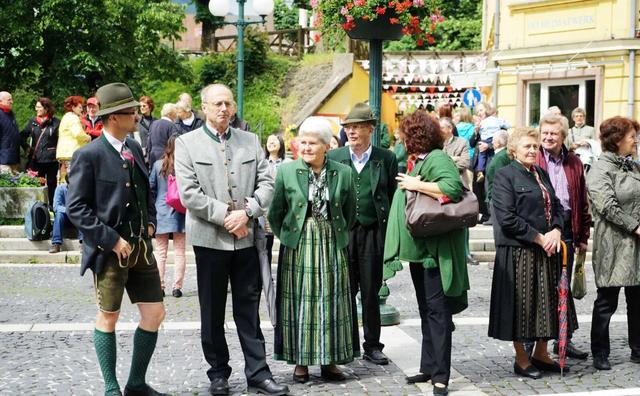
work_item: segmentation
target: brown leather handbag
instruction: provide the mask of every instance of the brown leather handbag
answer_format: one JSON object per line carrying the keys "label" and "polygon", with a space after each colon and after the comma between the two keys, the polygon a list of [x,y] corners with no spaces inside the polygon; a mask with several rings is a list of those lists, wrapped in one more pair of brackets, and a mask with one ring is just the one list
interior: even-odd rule
{"label": "brown leather handbag", "polygon": [[479,207],[478,200],[474,193],[465,188],[463,195],[462,200],[456,203],[452,202],[442,204],[439,200],[435,199],[428,195],[413,191],[406,191],[406,206],[405,210],[406,218],[406,225],[410,233],[414,237],[425,237],[441,235],[450,231],[473,227],[478,223]]}

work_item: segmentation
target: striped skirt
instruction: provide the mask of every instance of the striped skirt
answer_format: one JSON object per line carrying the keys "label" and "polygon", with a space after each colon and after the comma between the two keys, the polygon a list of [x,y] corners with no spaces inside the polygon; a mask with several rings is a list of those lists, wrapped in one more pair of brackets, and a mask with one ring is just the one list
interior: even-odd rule
{"label": "striped skirt", "polygon": [[[548,257],[542,248],[537,246],[521,247],[499,246],[496,251],[491,298],[489,336],[503,340],[514,341],[529,341],[557,339],[559,330],[558,303],[558,287],[562,269],[561,254]],[[569,298],[567,310],[569,335],[578,327],[573,299]]]}
{"label": "striped skirt", "polygon": [[278,270],[277,295],[278,322],[276,328],[274,359],[286,361],[290,364],[308,365],[346,364],[354,359],[353,331],[354,327],[350,292],[348,264],[345,251],[336,248],[331,225],[326,220],[307,217],[297,249],[285,248]]}

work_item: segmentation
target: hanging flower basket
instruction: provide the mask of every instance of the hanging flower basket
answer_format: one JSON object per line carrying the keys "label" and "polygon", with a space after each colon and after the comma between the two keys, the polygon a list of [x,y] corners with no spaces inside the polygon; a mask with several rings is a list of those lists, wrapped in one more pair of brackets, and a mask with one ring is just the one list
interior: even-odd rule
{"label": "hanging flower basket", "polygon": [[319,28],[322,34],[333,36],[337,33],[344,32],[353,39],[368,39],[395,40],[400,39],[403,35],[412,37],[418,47],[435,44],[433,33],[439,23],[445,21],[437,8],[437,2],[433,0],[407,0],[401,1],[391,0],[354,0],[350,1],[338,0],[309,0],[314,13],[314,26]]}
{"label": "hanging flower basket", "polygon": [[402,26],[398,24],[391,24],[389,19],[393,18],[397,19],[395,12],[390,12],[379,16],[378,18],[371,20],[361,20],[355,23],[354,27],[346,31],[347,35],[352,39],[369,40],[399,40],[403,35]]}

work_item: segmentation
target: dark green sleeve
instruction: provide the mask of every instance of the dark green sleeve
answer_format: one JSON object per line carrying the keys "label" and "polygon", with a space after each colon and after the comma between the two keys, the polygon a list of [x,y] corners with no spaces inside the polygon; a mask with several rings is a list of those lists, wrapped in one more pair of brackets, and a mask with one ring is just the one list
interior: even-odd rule
{"label": "dark green sleeve", "polygon": [[423,168],[420,173],[423,181],[432,182],[436,182],[439,188],[443,194],[449,197],[452,201],[457,202],[462,199],[463,190],[463,186],[461,178],[457,168],[454,162],[447,154],[440,150],[435,150],[429,155]]}

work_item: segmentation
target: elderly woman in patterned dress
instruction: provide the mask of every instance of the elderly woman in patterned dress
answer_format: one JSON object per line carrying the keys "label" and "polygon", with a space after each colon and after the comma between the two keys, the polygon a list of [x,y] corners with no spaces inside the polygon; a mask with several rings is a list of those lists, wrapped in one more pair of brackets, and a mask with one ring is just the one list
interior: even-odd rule
{"label": "elderly woman in patterned dress", "polygon": [[[557,339],[559,326],[557,286],[559,282],[561,267],[560,245],[563,222],[563,208],[553,189],[547,172],[535,164],[541,136],[537,130],[529,128],[517,128],[510,137],[508,144],[509,155],[514,161],[496,172],[493,187],[492,201],[495,217],[493,226],[496,249],[490,308],[489,337],[513,342],[515,353],[514,372],[521,376],[537,379],[542,376],[541,371],[560,372],[560,365],[551,359],[547,349],[548,340]],[[569,298],[568,315],[569,333],[578,327],[573,300]],[[531,358],[524,347],[524,342],[536,342]]]}
{"label": "elderly woman in patterned dress", "polygon": [[351,297],[346,249],[349,232],[355,221],[355,190],[349,167],[326,158],[332,134],[329,122],[321,117],[310,117],[304,121],[300,127],[298,139],[300,158],[280,166],[276,177],[274,194],[268,217],[272,229],[285,248],[278,267],[276,304],[277,308],[277,324],[275,330],[274,358],[296,365],[293,375],[294,381],[302,383],[309,381],[308,365],[321,365],[321,375],[326,380],[337,381],[345,378],[337,365],[351,362],[355,356],[359,356],[359,345],[355,304]]}

